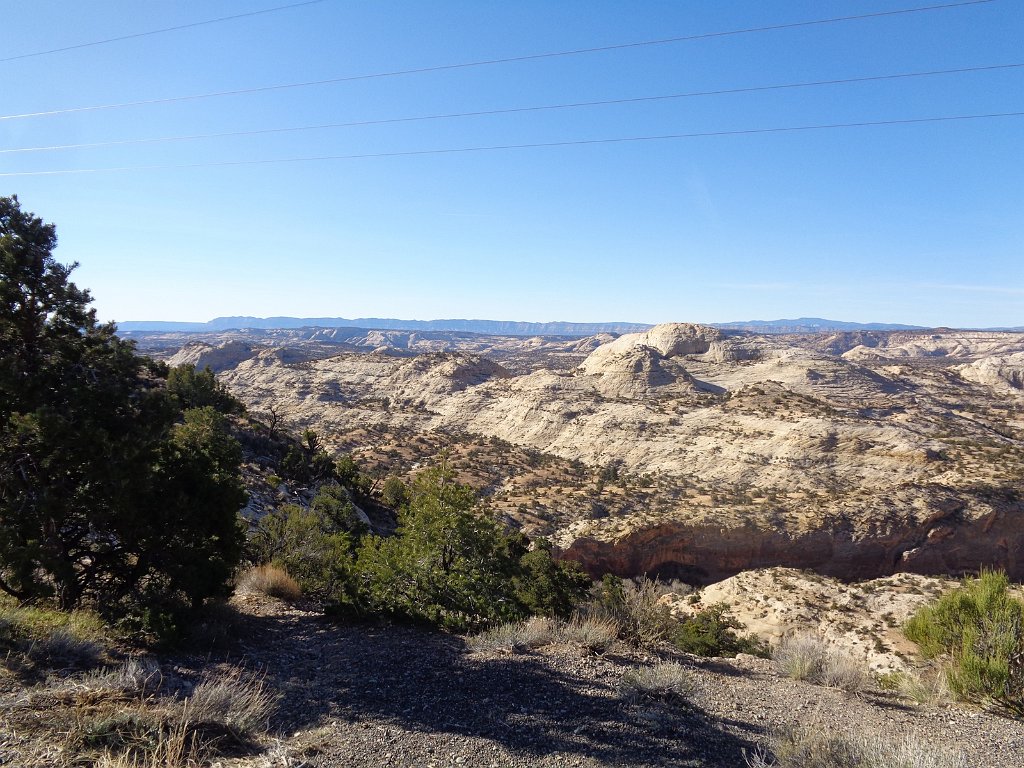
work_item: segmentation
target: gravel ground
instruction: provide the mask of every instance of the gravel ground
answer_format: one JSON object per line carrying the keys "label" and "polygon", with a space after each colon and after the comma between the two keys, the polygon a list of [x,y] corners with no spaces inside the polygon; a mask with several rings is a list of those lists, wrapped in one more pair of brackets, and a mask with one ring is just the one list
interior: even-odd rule
{"label": "gravel ground", "polygon": [[[908,735],[961,752],[971,768],[1017,768],[1024,763],[1024,723],[961,708],[917,708],[881,690],[854,695],[778,677],[767,661],[744,656],[737,660],[678,659],[692,666],[699,687],[691,703],[624,700],[617,687],[625,671],[660,660],[627,650],[598,656],[564,646],[521,655],[471,653],[461,638],[409,627],[344,625],[258,596],[243,596],[235,600],[242,614],[229,662],[265,670],[269,681],[284,695],[274,723],[283,741],[281,752],[293,756],[273,765],[422,767],[473,766],[692,766],[734,768],[745,766],[744,755],[758,748],[770,730],[791,724],[842,733],[877,732],[896,740]],[[181,662],[182,674],[194,673],[187,659]]]}

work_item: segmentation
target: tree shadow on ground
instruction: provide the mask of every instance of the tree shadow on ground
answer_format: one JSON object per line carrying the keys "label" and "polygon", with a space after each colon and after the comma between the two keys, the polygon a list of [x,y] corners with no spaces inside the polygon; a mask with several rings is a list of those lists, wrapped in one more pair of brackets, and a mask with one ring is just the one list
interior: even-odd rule
{"label": "tree shadow on ground", "polygon": [[286,733],[314,727],[330,720],[346,722],[384,721],[406,729],[484,738],[529,758],[560,752],[622,765],[743,766],[743,753],[755,750],[756,742],[726,731],[694,705],[651,700],[625,701],[616,690],[623,668],[612,661],[582,655],[553,658],[541,655],[477,656],[467,652],[463,639],[414,627],[345,625],[308,617],[298,620],[275,616],[247,616],[238,649],[247,663],[265,668],[268,680],[284,695],[275,726]]}

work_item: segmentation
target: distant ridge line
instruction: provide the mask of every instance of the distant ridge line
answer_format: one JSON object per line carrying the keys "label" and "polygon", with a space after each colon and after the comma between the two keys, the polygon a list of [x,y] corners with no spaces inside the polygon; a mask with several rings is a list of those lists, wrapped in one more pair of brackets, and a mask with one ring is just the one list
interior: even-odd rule
{"label": "distant ridge line", "polygon": [[[406,320],[393,318],[361,318],[319,317],[315,318],[230,316],[216,318],[207,322],[151,321],[128,321],[117,324],[121,333],[206,333],[250,329],[259,330],[313,328],[353,328],[371,330],[404,331],[438,331],[510,336],[558,336],[583,337],[606,333],[617,335],[644,331],[653,328],[652,324],[624,322],[537,322],[473,319]],[[932,329],[926,326],[889,323],[863,323],[804,317],[792,319],[741,321],[703,324],[726,331],[766,334],[796,334],[877,331],[923,331]],[[964,329],[958,330],[1024,331],[1024,326]]]}
{"label": "distant ridge line", "polygon": [[374,330],[425,331],[449,331],[496,335],[537,336],[589,336],[601,333],[621,334],[644,331],[654,326],[648,324],[620,322],[586,323],[560,322],[530,322],[465,319],[405,320],[390,318],[360,318],[350,319],[334,317],[305,318],[285,317],[271,317],[265,318],[239,316],[233,317],[219,317],[205,323],[162,321],[130,321],[117,324],[121,332],[211,332],[241,329],[291,329],[307,327],[339,328],[348,327]]}

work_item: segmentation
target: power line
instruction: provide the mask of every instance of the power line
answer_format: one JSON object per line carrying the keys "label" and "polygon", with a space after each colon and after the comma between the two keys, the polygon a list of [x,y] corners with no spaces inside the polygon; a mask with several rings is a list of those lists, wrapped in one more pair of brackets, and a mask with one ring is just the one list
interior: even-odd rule
{"label": "power line", "polygon": [[958,2],[879,12],[706,33],[644,41],[475,61],[307,81],[246,88],[180,96],[76,107],[0,116],[0,121],[59,115],[63,114],[161,104],[318,86],[347,82],[471,68],[596,53],[762,32],[774,31],[948,9],[989,3],[995,0],[962,0]]}
{"label": "power line", "polygon": [[16,55],[0,59],[0,63],[73,50],[159,34],[229,21],[321,3],[327,0],[306,0],[302,2],[211,19],[180,25],[152,30],[51,49]]}
{"label": "power line", "polygon": [[342,155],[332,155],[176,164],[162,164],[97,168],[64,169],[45,171],[0,172],[0,177],[47,176],[152,170],[189,169],[216,167],[259,165],[435,155],[511,150],[661,141],[713,137],[800,132],[820,130],[921,124],[1015,117],[1024,117],[1024,111],[902,119],[732,130],[579,140],[401,151]]}
{"label": "power line", "polygon": [[329,129],[510,114],[600,106],[642,103],[697,97],[735,94],[902,79],[1023,68],[1024,63],[1005,64],[848,78],[678,93],[674,94],[496,109],[381,119],[248,130],[68,144],[30,147],[0,149],[0,154],[8,154],[120,146],[287,133]]}

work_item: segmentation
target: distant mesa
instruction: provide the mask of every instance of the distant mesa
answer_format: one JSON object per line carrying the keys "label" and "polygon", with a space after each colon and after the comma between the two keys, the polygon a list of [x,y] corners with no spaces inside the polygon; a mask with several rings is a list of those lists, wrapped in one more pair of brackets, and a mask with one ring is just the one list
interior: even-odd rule
{"label": "distant mesa", "polygon": [[[119,330],[124,334],[161,332],[206,333],[233,330],[256,330],[318,328],[342,328],[387,331],[413,331],[458,332],[489,335],[516,336],[567,336],[580,338],[608,334],[617,335],[646,332],[656,327],[650,324],[623,322],[575,323],[571,322],[529,322],[471,319],[409,320],[390,318],[361,318],[319,317],[315,318],[230,316],[216,318],[205,323],[164,321],[127,321],[119,324]],[[701,327],[766,334],[799,333],[804,334],[851,332],[928,330],[920,326],[880,323],[860,323],[814,318],[798,318],[766,321],[757,320],[707,324]]]}
{"label": "distant mesa", "polygon": [[336,317],[305,318],[285,317],[260,318],[256,317],[237,316],[233,317],[220,317],[205,323],[162,321],[128,321],[117,324],[121,333],[156,332],[180,332],[195,333],[250,329],[345,328],[356,328],[373,330],[469,332],[479,334],[513,336],[561,336],[584,337],[605,333],[618,334],[640,331],[650,328],[649,324],[618,322],[589,323],[553,322],[544,323],[509,321],[449,319],[423,321],[386,318],[364,318],[348,319]]}
{"label": "distant mesa", "polygon": [[831,333],[839,331],[894,331],[927,330],[926,327],[913,325],[882,323],[862,323],[832,320],[821,318],[799,318],[766,321],[754,320],[712,324],[714,327],[726,330],[736,330],[770,334],[807,333]]}

